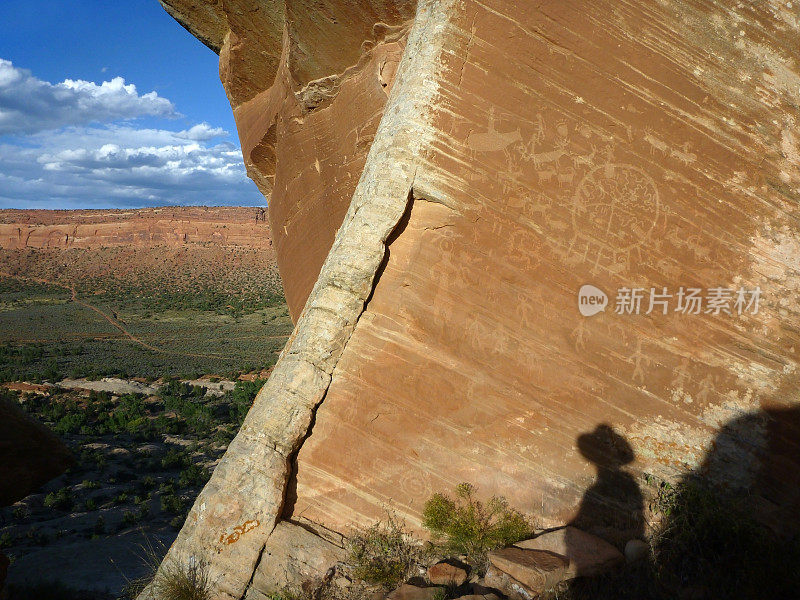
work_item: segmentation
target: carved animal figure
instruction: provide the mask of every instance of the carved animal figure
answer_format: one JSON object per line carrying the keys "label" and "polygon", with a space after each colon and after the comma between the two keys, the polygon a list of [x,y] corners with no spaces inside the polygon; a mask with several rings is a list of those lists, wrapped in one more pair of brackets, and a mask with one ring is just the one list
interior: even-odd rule
{"label": "carved animal figure", "polygon": [[540,183],[549,182],[557,173],[555,169],[549,169],[545,170],[541,170],[537,171],[538,178]]}
{"label": "carved animal figure", "polygon": [[670,156],[679,160],[685,165],[689,165],[697,160],[697,155],[688,151],[691,146],[691,142],[686,142],[680,146],[682,151],[673,149],[670,153]]}
{"label": "carved animal figure", "polygon": [[594,158],[597,152],[596,146],[592,145],[591,146],[592,149],[590,153],[583,155],[573,155],[573,163],[575,168],[582,166],[591,167],[593,164]]}
{"label": "carved animal figure", "polygon": [[669,154],[669,145],[665,142],[654,136],[650,129],[645,129],[646,133],[644,139],[650,146],[650,154],[654,155],[656,151],[662,152],[665,156]]}
{"label": "carved animal figure", "polygon": [[495,119],[493,108],[489,113],[489,120],[487,132],[483,133],[470,132],[466,139],[467,146],[471,149],[473,153],[482,152],[491,152],[502,151],[515,142],[522,141],[521,131],[519,127],[513,131],[503,133],[499,132],[495,129]]}

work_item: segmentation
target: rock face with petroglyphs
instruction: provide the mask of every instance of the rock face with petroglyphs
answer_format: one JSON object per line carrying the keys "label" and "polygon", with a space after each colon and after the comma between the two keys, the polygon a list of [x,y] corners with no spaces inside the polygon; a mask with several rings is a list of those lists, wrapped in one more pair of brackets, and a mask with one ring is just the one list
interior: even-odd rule
{"label": "rock face with petroglyphs", "polygon": [[[586,517],[595,503],[614,521],[589,524],[602,533],[612,526],[637,532],[637,497],[619,497],[644,472],[671,480],[693,470],[760,495],[766,521],[796,522],[798,470],[797,425],[800,342],[800,108],[800,11],[795,4],[774,0],[752,3],[694,1],[533,3],[460,0],[368,0],[362,3],[234,0],[201,7],[187,0],[162,0],[171,14],[220,55],[220,73],[233,107],[248,171],[269,199],[269,215],[279,264],[296,329],[239,433],[191,512],[167,560],[208,562],[219,598],[260,598],[253,572],[281,550],[269,541],[278,521],[316,533],[330,546],[353,524],[376,521],[387,503],[417,529],[424,500],[462,480],[477,484],[482,494],[501,494],[545,524]],[[582,312],[577,292],[586,284],[598,289],[585,300],[606,308]],[[602,484],[609,471],[626,484],[613,490]],[[724,428],[726,444],[712,443]]]}

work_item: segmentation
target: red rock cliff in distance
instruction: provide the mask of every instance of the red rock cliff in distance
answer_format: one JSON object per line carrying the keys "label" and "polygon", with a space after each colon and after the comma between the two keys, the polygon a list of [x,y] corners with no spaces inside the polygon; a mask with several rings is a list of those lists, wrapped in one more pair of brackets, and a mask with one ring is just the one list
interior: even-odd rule
{"label": "red rock cliff in distance", "polygon": [[[624,469],[675,480],[693,469],[762,498],[761,516],[769,522],[796,523],[800,466],[797,447],[800,334],[800,113],[799,6],[775,0],[753,3],[685,0],[541,2],[422,0],[417,4],[395,0],[225,0],[214,3],[161,0],[168,12],[220,55],[220,76],[231,100],[249,173],[267,196],[278,261],[296,329],[242,427],[193,507],[166,560],[207,562],[217,598],[253,599],[324,569],[340,555],[338,536],[352,524],[374,522],[388,503],[414,528],[429,495],[469,480],[485,495],[500,494],[548,524],[573,516],[596,473],[616,449],[585,442],[601,423],[609,425],[634,449],[635,459]],[[578,290],[589,283],[609,295],[606,309],[590,317],[579,312]],[[695,288],[704,303],[699,308],[688,300]],[[759,310],[749,302],[760,289]],[[607,502],[623,514],[631,507]]]}
{"label": "red rock cliff in distance", "polygon": [[148,247],[162,245],[175,247],[187,243],[210,243],[227,246],[239,245],[254,248],[270,248],[271,240],[265,209],[245,207],[162,207],[130,210],[0,210],[0,248],[7,249],[41,248],[58,249],[96,249],[102,247]]}

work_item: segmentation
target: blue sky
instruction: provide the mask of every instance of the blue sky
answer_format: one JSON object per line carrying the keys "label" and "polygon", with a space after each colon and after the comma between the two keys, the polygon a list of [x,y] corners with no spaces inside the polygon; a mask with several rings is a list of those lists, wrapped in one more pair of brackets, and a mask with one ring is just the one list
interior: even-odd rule
{"label": "blue sky", "polygon": [[0,5],[0,208],[122,208],[174,204],[264,205],[266,200],[246,177],[230,108],[218,77],[218,57],[169,17],[156,0],[4,0]]}

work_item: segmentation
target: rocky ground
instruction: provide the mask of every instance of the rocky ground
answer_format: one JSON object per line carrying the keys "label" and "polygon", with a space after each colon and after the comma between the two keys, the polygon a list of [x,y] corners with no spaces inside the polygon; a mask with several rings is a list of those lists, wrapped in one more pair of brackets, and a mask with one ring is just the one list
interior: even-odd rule
{"label": "rocky ground", "polygon": [[25,410],[55,430],[75,455],[76,465],[37,492],[0,511],[0,550],[11,558],[8,586],[20,598],[42,581],[106,598],[118,598],[129,583],[149,573],[148,559],[162,555],[175,537],[194,498],[229,443],[262,381],[232,381],[204,379],[187,383],[176,380],[146,384],[132,380],[64,381],[62,386],[12,385],[29,391],[3,389],[4,394],[17,400]]}

